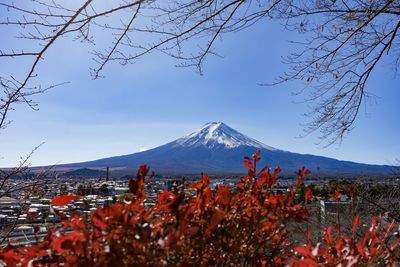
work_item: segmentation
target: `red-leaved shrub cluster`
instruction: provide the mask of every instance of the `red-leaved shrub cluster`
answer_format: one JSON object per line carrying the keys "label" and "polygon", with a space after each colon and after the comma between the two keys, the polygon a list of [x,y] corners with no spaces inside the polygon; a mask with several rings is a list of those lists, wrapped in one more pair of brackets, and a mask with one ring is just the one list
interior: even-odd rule
{"label": "red-leaved shrub cluster", "polygon": [[[144,186],[149,170],[147,166],[140,166],[135,180],[129,181],[129,188],[135,197],[127,203],[107,206],[94,212],[89,216],[74,215],[72,220],[63,221],[63,228],[54,230],[40,243],[22,247],[15,247],[9,245],[1,250],[0,259],[7,266],[181,266],[398,266],[400,246],[399,225],[394,222],[384,222],[377,217],[373,221],[370,227],[360,227],[360,218],[356,216],[350,233],[339,232],[335,226],[329,226],[325,231],[324,237],[316,243],[310,240],[301,246],[291,244],[289,237],[292,233],[288,223],[299,223],[307,221],[309,215],[306,205],[314,198],[311,189],[305,190],[301,203],[295,192],[297,188],[290,187],[288,193],[272,190],[280,171],[279,167],[273,171],[266,167],[256,173],[256,165],[260,158],[259,151],[251,158],[245,158],[244,164],[248,169],[248,174],[242,177],[234,190],[221,185],[214,190],[209,187],[210,180],[209,176],[202,176],[200,181],[164,192],[160,192],[155,206],[144,206],[145,197]],[[297,187],[303,186],[303,178],[310,172],[303,168],[297,172],[298,180]],[[53,200],[53,204],[63,204],[75,198],[68,195],[68,198],[59,197]]]}

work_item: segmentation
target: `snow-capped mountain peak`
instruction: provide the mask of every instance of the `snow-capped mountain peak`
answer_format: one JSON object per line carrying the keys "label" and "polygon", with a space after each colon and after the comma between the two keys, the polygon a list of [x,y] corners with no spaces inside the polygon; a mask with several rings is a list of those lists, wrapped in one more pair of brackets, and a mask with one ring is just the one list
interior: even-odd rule
{"label": "snow-capped mountain peak", "polygon": [[175,141],[176,145],[181,146],[187,147],[192,146],[205,146],[209,148],[221,147],[230,148],[235,148],[241,146],[249,146],[257,148],[263,148],[271,150],[277,150],[274,148],[266,145],[249,137],[242,134],[228,126],[222,122],[209,122],[203,126],[192,133],[179,139]]}
{"label": "snow-capped mountain peak", "polygon": [[192,133],[179,139],[152,149],[141,152],[131,154],[100,159],[92,161],[59,165],[60,171],[65,171],[65,169],[92,168],[98,169],[108,166],[131,172],[132,169],[145,163],[149,165],[158,173],[186,175],[191,175],[206,172],[216,174],[237,174],[246,171],[243,165],[243,157],[253,155],[258,149],[262,152],[260,165],[279,166],[289,174],[300,166],[307,166],[313,173],[332,176],[333,174],[354,175],[384,175],[392,173],[393,167],[389,166],[368,165],[337,160],[320,156],[306,155],[275,149],[242,134],[221,122],[210,122]]}

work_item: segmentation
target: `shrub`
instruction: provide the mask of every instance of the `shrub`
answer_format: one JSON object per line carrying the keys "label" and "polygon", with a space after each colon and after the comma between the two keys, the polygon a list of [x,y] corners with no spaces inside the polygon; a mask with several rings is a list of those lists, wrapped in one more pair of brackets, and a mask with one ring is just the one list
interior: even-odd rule
{"label": "shrub", "polygon": [[[303,178],[310,172],[304,167],[297,172],[298,180],[296,188],[290,186],[288,192],[271,190],[281,170],[266,167],[257,172],[257,163],[261,157],[258,151],[252,158],[245,158],[244,163],[248,170],[248,174],[242,177],[234,189],[220,185],[214,191],[210,187],[210,178],[205,175],[201,177],[200,181],[164,192],[160,192],[156,204],[150,207],[144,205],[145,198],[144,185],[148,175],[149,169],[146,165],[139,168],[135,179],[130,179],[129,186],[133,196],[129,201],[105,207],[94,212],[89,216],[74,215],[70,221],[63,221],[63,227],[49,232],[46,238],[40,243],[24,247],[14,247],[10,244],[2,249],[0,259],[8,266],[117,266],[284,266],[289,264],[295,266],[330,266],[393,265],[398,261],[399,243],[399,225],[393,222],[382,223],[378,217],[373,220],[371,228],[367,229],[363,235],[358,235],[359,216],[354,221],[351,235],[342,234],[330,225],[326,230],[325,237],[314,245],[308,235],[306,244],[302,246],[292,245],[288,238],[291,233],[289,223],[297,223],[306,222],[309,218],[306,204],[312,200],[313,196],[311,189],[304,190],[301,203],[295,193],[296,189],[303,186]],[[57,202],[64,202],[59,197]]]}

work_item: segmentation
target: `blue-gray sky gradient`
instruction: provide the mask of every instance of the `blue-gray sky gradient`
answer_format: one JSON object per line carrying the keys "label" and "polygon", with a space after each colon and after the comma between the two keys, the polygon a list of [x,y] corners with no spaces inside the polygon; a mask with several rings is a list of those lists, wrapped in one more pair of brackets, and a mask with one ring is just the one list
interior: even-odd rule
{"label": "blue-gray sky gradient", "polygon": [[[297,48],[286,41],[302,38],[295,33],[283,32],[279,24],[264,21],[242,32],[226,35],[214,48],[225,58],[209,57],[204,66],[204,75],[200,77],[194,69],[173,67],[179,62],[159,53],[154,53],[139,60],[136,64],[123,66],[114,63],[107,66],[104,73],[106,77],[98,80],[92,80],[89,74],[89,67],[93,66],[89,50],[76,43],[65,40],[56,44],[45,57],[39,69],[37,81],[47,84],[69,81],[70,83],[34,97],[40,104],[40,111],[34,112],[20,105],[9,114],[14,123],[0,133],[0,167],[16,165],[20,157],[29,154],[30,150],[42,142],[46,142],[34,155],[31,160],[33,165],[77,162],[136,152],[161,145],[188,133],[209,121],[222,121],[241,132],[271,146],[295,152],[320,155],[341,159],[367,163],[387,164],[400,157],[399,124],[400,107],[398,103],[400,98],[399,79],[393,74],[390,58],[383,59],[373,74],[367,87],[369,92],[377,96],[376,101],[363,107],[354,130],[344,140],[342,145],[321,149],[316,145],[318,133],[302,138],[296,138],[303,133],[301,124],[308,120],[301,115],[307,111],[307,104],[297,104],[307,95],[293,96],[304,84],[293,82],[274,87],[264,87],[257,84],[272,81],[288,67],[281,63],[281,58]],[[23,62],[10,63],[2,61],[0,71],[21,74],[25,71]],[[7,38],[12,35],[12,31],[3,33],[5,42],[2,47],[18,46],[18,40]]]}

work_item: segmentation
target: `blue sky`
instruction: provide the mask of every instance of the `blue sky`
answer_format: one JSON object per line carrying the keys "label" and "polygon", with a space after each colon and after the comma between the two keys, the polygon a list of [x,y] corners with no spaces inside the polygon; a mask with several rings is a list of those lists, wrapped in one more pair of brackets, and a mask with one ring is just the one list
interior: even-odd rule
{"label": "blue sky", "polygon": [[[104,73],[107,77],[93,81],[89,74],[89,67],[93,66],[89,52],[78,43],[67,40],[57,43],[47,54],[38,71],[38,81],[45,84],[69,81],[70,83],[34,97],[40,104],[40,110],[35,112],[19,105],[9,116],[14,122],[0,134],[0,167],[16,165],[20,157],[28,154],[32,148],[41,143],[46,142],[31,158],[32,165],[42,165],[86,161],[114,155],[128,154],[155,147],[185,135],[209,121],[222,121],[241,132],[271,146],[289,151],[327,156],[339,159],[368,163],[387,164],[400,157],[399,125],[400,104],[399,78],[394,77],[389,59],[380,63],[368,85],[369,92],[377,95],[376,104],[364,106],[354,129],[339,146],[333,146],[323,149],[316,145],[318,133],[299,139],[303,129],[301,125],[308,120],[301,115],[307,111],[307,105],[295,103],[304,99],[307,95],[292,96],[303,84],[293,82],[274,87],[264,87],[257,84],[271,81],[288,68],[281,63],[281,58],[297,48],[286,41],[301,38],[294,33],[282,32],[279,24],[264,21],[242,32],[226,35],[214,48],[225,58],[209,57],[204,66],[204,76],[199,75],[194,68],[175,68],[176,61],[164,55],[157,53],[144,57],[135,64],[123,66],[114,63],[107,66]],[[10,63],[2,61],[0,67],[2,73],[23,73],[23,62]],[[21,42],[10,38],[12,31],[2,33],[2,49],[13,47]]]}

